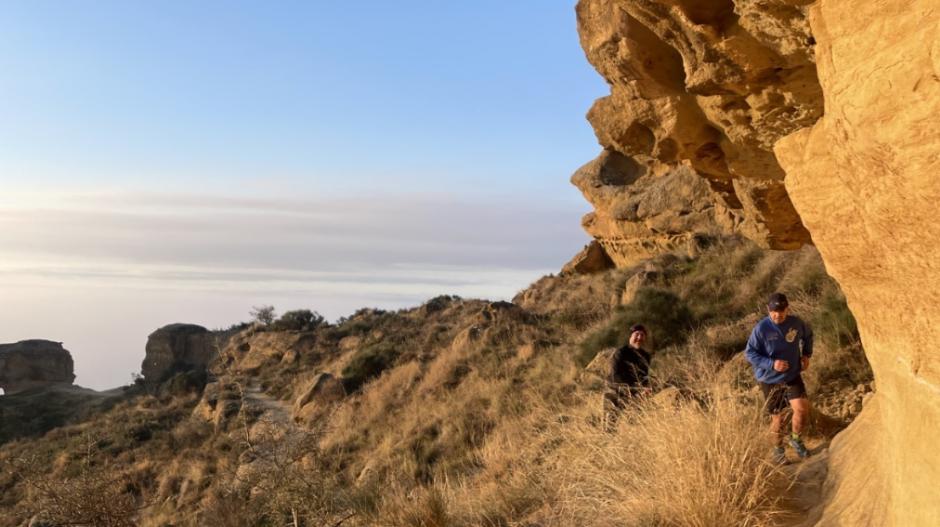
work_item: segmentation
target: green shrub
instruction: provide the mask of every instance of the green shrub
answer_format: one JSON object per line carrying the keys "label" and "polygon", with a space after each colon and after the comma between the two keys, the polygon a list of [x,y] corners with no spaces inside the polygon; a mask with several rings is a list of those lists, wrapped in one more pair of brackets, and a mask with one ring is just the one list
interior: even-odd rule
{"label": "green shrub", "polygon": [[273,329],[284,331],[311,331],[316,329],[325,323],[325,318],[317,312],[306,309],[301,309],[286,312],[272,324]]}
{"label": "green shrub", "polygon": [[833,281],[830,286],[826,288],[820,296],[818,302],[818,307],[814,312],[809,321],[817,338],[834,347],[851,345],[859,340],[859,335],[856,320],[849,309],[845,298]]}
{"label": "green shrub", "polygon": [[428,314],[442,310],[449,306],[453,302],[461,300],[461,297],[454,295],[445,295],[447,294],[434,297],[430,299],[422,306],[425,314]]}
{"label": "green shrub", "polygon": [[661,348],[680,344],[685,341],[693,325],[694,320],[691,311],[684,301],[669,290],[651,287],[641,287],[630,304],[618,308],[605,326],[592,333],[583,341],[577,359],[581,365],[586,365],[601,349],[623,346],[628,342],[631,324],[642,323],[647,327],[650,333],[651,341],[657,348]]}
{"label": "green shrub", "polygon": [[379,375],[393,364],[399,353],[394,345],[384,341],[379,343],[363,347],[357,351],[342,372],[342,381],[347,393],[357,390],[367,381]]}

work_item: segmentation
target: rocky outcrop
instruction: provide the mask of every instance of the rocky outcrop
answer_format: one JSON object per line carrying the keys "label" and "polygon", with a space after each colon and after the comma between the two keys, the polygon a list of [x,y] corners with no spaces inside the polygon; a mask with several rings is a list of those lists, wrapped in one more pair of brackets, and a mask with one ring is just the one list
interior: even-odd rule
{"label": "rocky outcrop", "polygon": [[700,238],[733,231],[737,217],[720,203],[716,203],[707,183],[688,166],[678,166],[660,174],[654,173],[651,168],[615,151],[604,151],[598,158],[585,165],[572,176],[572,183],[579,188],[596,210],[583,218],[582,225],[617,267],[627,267],[662,253],[694,247]]}
{"label": "rocky outcrop", "polygon": [[146,353],[142,366],[142,376],[149,385],[159,384],[175,373],[206,370],[211,360],[217,356],[219,346],[216,335],[201,326],[177,323],[165,326],[149,334],[146,346]]}
{"label": "rocky outcrop", "polygon": [[614,264],[602,246],[594,239],[560,270],[562,275],[579,274],[591,274],[604,271],[613,268]]}
{"label": "rocky outcrop", "polygon": [[0,388],[4,389],[4,394],[12,394],[35,388],[59,385],[71,385],[75,378],[73,361],[71,355],[60,343],[44,340],[28,340],[10,344],[0,344]]}
{"label": "rocky outcrop", "polygon": [[825,261],[828,272],[840,282],[856,320],[874,374],[877,392],[856,421],[833,443],[827,501],[822,525],[940,526],[940,457],[935,443],[940,420],[940,354],[935,350],[940,334],[940,250],[940,224],[935,216],[940,193],[940,11],[932,0],[853,2],[846,0],[821,0],[811,8],[810,22],[815,36],[819,76],[825,96],[826,114],[819,122],[778,142],[776,153],[786,171],[786,188]]}
{"label": "rocky outcrop", "polygon": [[223,349],[226,358],[232,361],[231,365],[240,372],[251,374],[257,372],[261,367],[277,364],[292,364],[302,355],[309,355],[315,352],[316,337],[313,332],[289,331],[274,331],[257,330],[253,331],[243,331],[232,336]]}
{"label": "rocky outcrop", "polygon": [[341,400],[347,395],[342,383],[339,379],[328,373],[318,373],[302,388],[298,397],[294,400],[292,414],[295,420],[302,421],[310,421],[312,417],[316,415],[329,405]]}
{"label": "rocky outcrop", "polygon": [[[718,230],[742,233],[772,249],[795,249],[810,240],[783,187],[784,174],[772,151],[779,138],[815,122],[823,112],[822,96],[813,61],[813,38],[800,0],[581,0],[577,7],[579,34],[588,59],[611,86],[611,95],[598,100],[587,115],[604,150],[599,158],[581,169],[572,179],[596,209],[583,220],[586,230],[600,242],[617,265],[629,265],[652,254],[681,246],[698,233]],[[678,188],[680,196],[669,195]]]}

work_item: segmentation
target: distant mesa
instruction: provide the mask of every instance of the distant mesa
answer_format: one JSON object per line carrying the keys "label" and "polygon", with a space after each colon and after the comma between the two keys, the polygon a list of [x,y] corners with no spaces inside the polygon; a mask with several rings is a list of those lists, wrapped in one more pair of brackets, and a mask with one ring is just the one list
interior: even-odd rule
{"label": "distant mesa", "polygon": [[145,382],[150,385],[156,385],[166,380],[175,373],[201,370],[205,370],[210,362],[217,354],[215,334],[202,326],[191,324],[175,323],[163,327],[150,334],[146,346],[146,353],[141,369]]}
{"label": "distant mesa", "polygon": [[0,386],[6,395],[19,393],[30,389],[61,385],[71,385],[75,378],[73,360],[69,351],[63,348],[62,343],[45,340],[26,340],[11,344],[0,344]]}

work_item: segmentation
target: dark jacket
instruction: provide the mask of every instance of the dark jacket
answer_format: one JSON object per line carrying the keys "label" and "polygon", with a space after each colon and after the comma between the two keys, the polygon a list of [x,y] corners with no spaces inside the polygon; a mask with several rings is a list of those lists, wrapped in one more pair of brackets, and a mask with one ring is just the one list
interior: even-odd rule
{"label": "dark jacket", "polygon": [[642,349],[636,349],[627,345],[616,350],[611,357],[611,375],[610,382],[632,386],[646,386],[649,382],[649,368],[651,356],[648,352]]}
{"label": "dark jacket", "polygon": [[[813,352],[813,333],[809,325],[797,317],[790,315],[778,326],[768,316],[760,321],[753,330],[748,340],[745,354],[747,359],[752,365],[756,379],[760,382],[768,384],[786,383],[797,378],[801,371],[800,356],[810,357]],[[774,360],[786,360],[789,364],[789,369],[782,373],[773,369]]]}

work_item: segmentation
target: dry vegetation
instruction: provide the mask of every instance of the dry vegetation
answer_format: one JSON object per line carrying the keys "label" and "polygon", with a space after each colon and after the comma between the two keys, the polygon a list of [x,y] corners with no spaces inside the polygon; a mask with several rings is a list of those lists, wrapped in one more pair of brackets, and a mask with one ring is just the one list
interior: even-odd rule
{"label": "dry vegetation", "polygon": [[[764,416],[740,352],[769,292],[780,289],[791,295],[796,312],[815,326],[820,344],[808,379],[811,394],[824,388],[835,395],[871,382],[852,321],[837,286],[826,276],[817,254],[810,249],[792,253],[766,252],[740,240],[717,240],[695,258],[667,254],[643,266],[591,276],[544,277],[509,303],[438,297],[418,308],[396,312],[363,310],[333,325],[305,316],[301,330],[245,327],[245,344],[228,353],[207,388],[172,379],[157,393],[131,393],[124,402],[82,423],[58,428],[40,439],[14,441],[0,447],[1,527],[15,526],[40,513],[54,525],[124,525],[91,519],[68,502],[99,503],[83,498],[90,488],[109,498],[95,508],[118,507],[117,515],[139,525],[379,525],[391,527],[629,525],[768,525],[780,511],[779,488],[786,488],[785,476],[769,463]],[[597,351],[625,340],[624,328],[637,320],[651,326],[658,354],[653,364],[657,395],[631,406],[612,432],[603,427],[599,393],[583,377],[583,367]],[[277,400],[289,415],[292,402],[317,371],[339,377],[350,395],[295,420],[278,418]],[[262,390],[251,402],[249,386]],[[810,433],[832,433],[817,426]]]}

